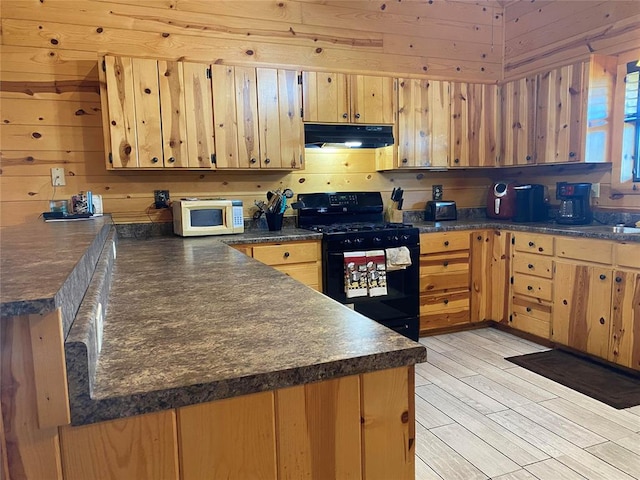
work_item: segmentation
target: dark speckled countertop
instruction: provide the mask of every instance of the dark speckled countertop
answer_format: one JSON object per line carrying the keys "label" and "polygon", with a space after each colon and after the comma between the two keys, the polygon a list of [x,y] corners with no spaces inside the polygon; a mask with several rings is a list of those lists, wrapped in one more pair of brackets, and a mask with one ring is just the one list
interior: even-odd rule
{"label": "dark speckled countertop", "polygon": [[110,215],[88,219],[64,222],[45,222],[41,220],[17,226],[3,227],[0,231],[0,312],[2,318],[21,315],[47,313],[61,306],[63,316],[64,332],[67,333],[90,281],[99,255],[112,224]]}
{"label": "dark speckled countertop", "polygon": [[425,347],[382,326],[283,274],[227,246],[217,237],[189,238],[168,237],[146,240],[119,240],[108,309],[101,337],[102,343],[90,393],[87,385],[72,387],[72,423],[80,424],[143,413],[342,376],[413,364],[426,359]]}

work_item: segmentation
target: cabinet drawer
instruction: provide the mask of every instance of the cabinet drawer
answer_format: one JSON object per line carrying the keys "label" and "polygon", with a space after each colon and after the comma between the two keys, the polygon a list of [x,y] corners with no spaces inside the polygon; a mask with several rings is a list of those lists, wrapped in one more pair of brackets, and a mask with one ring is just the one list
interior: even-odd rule
{"label": "cabinet drawer", "polygon": [[515,250],[523,252],[527,252],[542,255],[553,255],[554,248],[553,241],[553,237],[549,235],[534,234],[523,232],[515,232],[513,235]]}
{"label": "cabinet drawer", "polygon": [[269,245],[257,245],[253,247],[253,258],[268,265],[280,265],[309,262],[316,262],[319,258],[319,242],[301,242],[299,243],[273,244]]}
{"label": "cabinet drawer", "polygon": [[556,240],[556,255],[559,257],[598,263],[609,264],[613,264],[613,243],[609,241],[605,241],[585,239],[568,238],[559,236]]}
{"label": "cabinet drawer", "polygon": [[512,300],[512,316],[523,316],[535,318],[545,322],[550,323],[551,319],[552,308],[551,305],[538,302],[529,298],[516,296]]}
{"label": "cabinet drawer", "polygon": [[301,264],[283,265],[277,265],[273,267],[304,284],[317,287],[320,281],[321,275],[321,269],[319,263],[299,263]]}
{"label": "cabinet drawer", "polygon": [[425,233],[420,235],[420,253],[425,254],[461,250],[468,250],[470,247],[470,231],[464,232]]}
{"label": "cabinet drawer", "polygon": [[426,274],[420,273],[420,292],[425,293],[434,292],[444,290],[459,289],[463,288],[468,290],[470,283],[470,278],[468,269],[468,265],[466,270],[433,274]]}
{"label": "cabinet drawer", "polygon": [[614,248],[616,253],[616,263],[621,266],[629,267],[634,268],[640,268],[640,243],[633,244],[629,243],[630,244],[616,244]]}
{"label": "cabinet drawer", "polygon": [[546,339],[550,339],[551,333],[551,325],[550,321],[547,321],[521,314],[517,314],[514,312],[511,317],[508,325],[518,330],[526,332]]}
{"label": "cabinet drawer", "polygon": [[553,261],[551,257],[529,254],[516,254],[513,259],[513,271],[530,275],[548,278],[552,278],[553,270]]}
{"label": "cabinet drawer", "polygon": [[464,271],[468,271],[469,267],[469,251],[463,251],[465,250],[451,253],[427,255],[422,255],[420,258],[420,270],[421,274],[440,273]]}
{"label": "cabinet drawer", "polygon": [[462,324],[469,323],[470,319],[469,303],[470,293],[467,289],[462,291],[431,295],[422,295],[420,299],[420,330],[425,331],[436,328],[440,328]]}
{"label": "cabinet drawer", "polygon": [[540,299],[540,300],[551,301],[552,297],[552,281],[550,280],[528,275],[514,274],[513,291],[516,294],[523,295]]}

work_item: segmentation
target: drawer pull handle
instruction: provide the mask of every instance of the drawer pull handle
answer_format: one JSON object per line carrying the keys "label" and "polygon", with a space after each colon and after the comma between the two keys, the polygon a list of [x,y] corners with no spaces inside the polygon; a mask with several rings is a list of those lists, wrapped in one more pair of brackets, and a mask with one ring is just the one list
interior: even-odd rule
{"label": "drawer pull handle", "polygon": [[602,280],[605,280],[607,278],[605,274],[600,274],[599,278]]}
{"label": "drawer pull handle", "polygon": [[450,300],[446,299],[442,302],[446,305],[450,302],[448,301]]}
{"label": "drawer pull handle", "polygon": [[443,264],[444,267],[447,267],[449,263],[448,261],[445,261]]}
{"label": "drawer pull handle", "polygon": [[533,286],[529,285],[528,287],[527,285],[527,289],[530,291],[532,291],[534,289]]}
{"label": "drawer pull handle", "polygon": [[534,265],[532,264],[528,264],[528,268],[531,269],[535,268],[534,267]]}
{"label": "drawer pull handle", "polygon": [[603,325],[605,324],[605,320],[604,317],[601,317],[599,320],[600,324]]}
{"label": "drawer pull handle", "polygon": [[527,307],[526,310],[529,314],[532,310],[531,307]]}
{"label": "drawer pull handle", "polygon": [[536,244],[535,243],[531,241],[527,244],[531,247],[532,247]]}
{"label": "drawer pull handle", "polygon": [[290,253],[287,251],[288,252],[284,252],[283,256],[285,257],[283,258],[288,258],[290,257]]}
{"label": "drawer pull handle", "polygon": [[449,246],[449,241],[445,241],[444,244],[444,246]]}
{"label": "drawer pull handle", "polygon": [[616,283],[620,283],[622,282],[622,278],[620,277],[616,277],[615,280]]}

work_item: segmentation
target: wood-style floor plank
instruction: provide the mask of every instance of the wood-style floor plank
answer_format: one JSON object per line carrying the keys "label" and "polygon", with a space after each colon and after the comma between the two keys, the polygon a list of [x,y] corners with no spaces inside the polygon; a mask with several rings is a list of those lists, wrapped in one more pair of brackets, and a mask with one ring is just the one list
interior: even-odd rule
{"label": "wood-style floor plank", "polygon": [[624,472],[636,478],[640,478],[640,456],[613,442],[607,442],[605,443],[586,448],[586,450],[597,457]]}
{"label": "wood-style floor plank", "polygon": [[528,404],[514,408],[513,410],[525,416],[531,420],[580,447],[584,448],[601,443],[605,442],[606,439],[596,434],[560,415],[559,415],[539,404]]}
{"label": "wood-style floor plank", "polygon": [[549,410],[568,419],[609,440],[617,440],[635,434],[632,430],[628,429],[621,425],[591,411],[583,408],[563,398],[558,397],[554,399],[539,403]]}
{"label": "wood-style floor plank", "polygon": [[441,441],[439,438],[419,424],[416,424],[416,454],[437,474],[444,479],[449,480],[486,480],[488,477],[481,472],[461,455]]}
{"label": "wood-style floor plank", "polygon": [[416,394],[415,403],[415,409],[416,421],[426,428],[429,429],[454,423],[454,421],[445,414],[439,410],[420,396]]}
{"label": "wood-style floor plank", "polygon": [[490,477],[494,480],[627,480],[640,477],[640,406],[618,410],[509,362],[503,357],[542,351],[548,348],[497,329],[487,328],[421,338],[421,342],[427,347],[427,363],[416,365],[416,480],[472,480]]}
{"label": "wood-style floor plank", "polygon": [[546,454],[495,422],[475,410],[435,385],[430,385],[416,390],[417,394],[431,403],[453,420],[470,431],[519,465],[527,465],[550,457]]}
{"label": "wood-style floor plank", "polygon": [[584,477],[555,459],[551,459],[533,464],[526,467],[527,471],[531,472],[537,478],[541,480],[584,480]]}

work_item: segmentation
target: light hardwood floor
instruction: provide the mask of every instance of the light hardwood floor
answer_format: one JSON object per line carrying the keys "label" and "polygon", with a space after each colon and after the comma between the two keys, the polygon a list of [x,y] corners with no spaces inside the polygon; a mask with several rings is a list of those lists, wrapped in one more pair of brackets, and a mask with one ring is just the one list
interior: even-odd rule
{"label": "light hardwood floor", "polygon": [[505,357],[541,351],[544,347],[496,329],[488,328],[422,338],[420,342],[428,348],[428,362],[416,365],[416,480],[470,480],[481,479],[518,480],[561,480],[566,479],[623,480],[640,478],[640,406],[618,410],[506,361]]}

